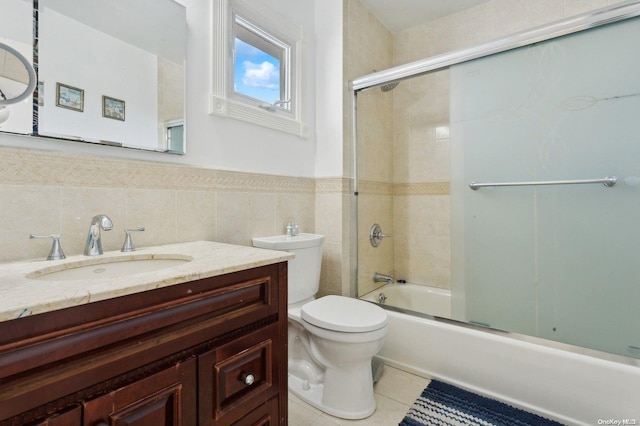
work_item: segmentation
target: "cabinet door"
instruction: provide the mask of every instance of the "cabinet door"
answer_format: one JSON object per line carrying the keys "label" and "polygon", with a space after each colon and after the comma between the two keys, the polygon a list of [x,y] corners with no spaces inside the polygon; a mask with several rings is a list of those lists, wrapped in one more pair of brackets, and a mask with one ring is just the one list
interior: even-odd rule
{"label": "cabinet door", "polygon": [[279,372],[280,361],[275,353],[278,346],[278,325],[274,324],[249,334],[201,355],[198,357],[199,385],[199,425],[229,425],[234,424],[247,414],[256,409],[278,394]]}
{"label": "cabinet door", "polygon": [[192,358],[184,362],[116,390],[110,393],[84,403],[84,426],[191,426],[197,424],[196,383],[196,359]]}

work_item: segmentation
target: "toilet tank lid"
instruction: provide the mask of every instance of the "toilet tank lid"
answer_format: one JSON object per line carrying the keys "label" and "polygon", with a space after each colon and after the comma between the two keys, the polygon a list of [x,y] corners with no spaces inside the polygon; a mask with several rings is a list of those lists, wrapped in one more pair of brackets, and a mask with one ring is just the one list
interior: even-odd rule
{"label": "toilet tank lid", "polygon": [[368,302],[348,297],[329,295],[315,300],[302,306],[301,311],[301,316],[303,320],[318,327],[334,331],[349,332],[365,332],[377,330],[383,327],[387,324],[387,313],[380,307]]}
{"label": "toilet tank lid", "polygon": [[281,235],[266,237],[256,237],[252,239],[253,247],[277,250],[286,250],[306,248],[321,246],[326,236],[317,234],[301,233],[295,236]]}

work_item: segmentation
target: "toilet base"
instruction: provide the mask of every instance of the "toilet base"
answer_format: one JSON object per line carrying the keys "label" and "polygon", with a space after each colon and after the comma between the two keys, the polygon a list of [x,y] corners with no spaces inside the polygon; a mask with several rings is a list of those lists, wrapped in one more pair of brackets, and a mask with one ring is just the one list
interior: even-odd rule
{"label": "toilet base", "polygon": [[335,409],[325,406],[322,402],[324,391],[324,384],[312,384],[293,375],[289,374],[288,379],[288,385],[289,391],[302,400],[312,406],[326,413],[336,417],[352,420],[362,419],[368,417],[374,413],[376,409],[375,400],[372,401],[372,405],[366,409],[359,412],[347,412]]}

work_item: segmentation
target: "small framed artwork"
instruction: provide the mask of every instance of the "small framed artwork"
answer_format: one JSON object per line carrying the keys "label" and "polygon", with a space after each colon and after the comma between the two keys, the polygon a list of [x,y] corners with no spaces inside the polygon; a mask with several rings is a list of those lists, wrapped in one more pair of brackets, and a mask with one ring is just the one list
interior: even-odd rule
{"label": "small framed artwork", "polygon": [[84,90],[74,87],[60,83],[56,83],[56,106],[73,110],[83,112],[84,104]]}
{"label": "small framed artwork", "polygon": [[125,101],[102,95],[102,101],[103,107],[102,109],[103,113],[103,117],[109,118],[122,121],[125,121]]}

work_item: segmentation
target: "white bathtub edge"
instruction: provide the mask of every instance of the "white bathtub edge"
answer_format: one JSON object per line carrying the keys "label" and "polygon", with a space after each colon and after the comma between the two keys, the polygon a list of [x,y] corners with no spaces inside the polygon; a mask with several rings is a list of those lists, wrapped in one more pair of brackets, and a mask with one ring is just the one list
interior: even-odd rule
{"label": "white bathtub edge", "polygon": [[595,425],[600,420],[636,419],[640,425],[640,397],[635,396],[640,388],[640,368],[599,359],[433,320],[409,316],[389,311],[390,328],[383,347],[378,356],[390,365],[419,375],[438,379],[486,396],[504,401],[512,405],[567,424],[582,425]]}

